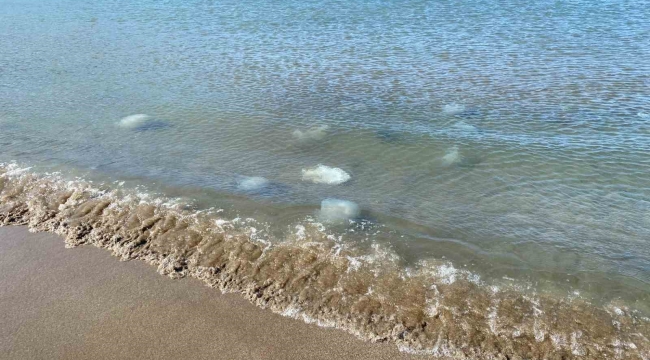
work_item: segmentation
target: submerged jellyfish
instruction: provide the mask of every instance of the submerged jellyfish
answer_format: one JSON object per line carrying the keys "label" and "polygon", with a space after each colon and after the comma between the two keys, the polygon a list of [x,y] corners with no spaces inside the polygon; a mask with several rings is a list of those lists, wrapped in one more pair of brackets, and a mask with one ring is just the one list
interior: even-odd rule
{"label": "submerged jellyfish", "polygon": [[308,181],[319,184],[325,184],[334,185],[341,184],[347,182],[351,178],[349,174],[343,170],[339,168],[331,167],[320,164],[315,167],[307,169],[302,170],[302,181]]}
{"label": "submerged jellyfish", "polygon": [[141,131],[156,130],[165,128],[170,126],[170,124],[164,121],[156,119],[146,114],[135,114],[122,118],[116,125],[122,128],[129,129],[137,131]]}
{"label": "submerged jellyfish", "polygon": [[239,190],[246,191],[257,191],[261,190],[269,185],[269,181],[263,177],[244,177],[239,181],[237,186]]}
{"label": "submerged jellyfish", "polygon": [[331,198],[321,201],[321,208],[319,214],[320,219],[327,222],[337,223],[345,222],[359,217],[361,213],[360,208],[356,203],[350,201]]}

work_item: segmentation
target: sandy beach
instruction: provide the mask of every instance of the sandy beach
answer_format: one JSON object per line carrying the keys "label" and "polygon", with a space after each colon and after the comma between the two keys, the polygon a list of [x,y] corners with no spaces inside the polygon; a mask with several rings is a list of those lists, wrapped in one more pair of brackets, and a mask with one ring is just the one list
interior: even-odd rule
{"label": "sandy beach", "polygon": [[0,359],[142,359],[165,358],[226,359],[394,359],[420,358],[398,352],[394,345],[366,343],[342,331],[319,328],[257,308],[236,294],[222,294],[194,279],[173,280],[157,274],[154,268],[140,261],[121,262],[106,251],[89,245],[67,250],[61,237],[46,233],[29,233],[26,227],[2,227],[0,234]]}
{"label": "sandy beach", "polygon": [[609,1],[478,1],[316,0],[122,1],[0,0],[0,359],[283,359],[650,360],[650,67],[649,0]]}

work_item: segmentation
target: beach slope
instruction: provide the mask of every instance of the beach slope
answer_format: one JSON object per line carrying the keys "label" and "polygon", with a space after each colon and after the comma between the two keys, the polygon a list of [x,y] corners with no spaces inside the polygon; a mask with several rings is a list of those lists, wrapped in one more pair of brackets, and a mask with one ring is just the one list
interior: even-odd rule
{"label": "beach slope", "polygon": [[107,252],[92,246],[65,249],[63,239],[50,233],[30,233],[25,226],[0,227],[0,325],[0,359],[80,359],[85,358],[118,359],[182,358],[203,359],[404,359],[413,357],[397,351],[394,345],[367,343],[341,331],[319,328],[257,308],[237,294],[222,294],[194,279],[173,280],[158,274],[154,268],[140,261],[121,262]]}

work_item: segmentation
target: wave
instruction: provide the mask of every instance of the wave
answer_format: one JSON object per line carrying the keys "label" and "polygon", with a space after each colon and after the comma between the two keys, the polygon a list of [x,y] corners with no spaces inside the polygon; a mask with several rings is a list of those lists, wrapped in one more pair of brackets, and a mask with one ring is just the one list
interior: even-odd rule
{"label": "wave", "polygon": [[432,260],[419,262],[417,266],[405,267],[398,256],[389,249],[374,244],[370,250],[361,249],[328,232],[323,225],[311,220],[298,224],[280,240],[261,237],[253,221],[223,219],[218,210],[191,210],[178,201],[104,185],[99,186],[81,179],[67,181],[58,174],[36,174],[14,164],[0,165],[0,225],[27,225],[33,231],[48,231],[63,236],[67,248],[89,243],[108,250],[123,260],[141,259],[157,267],[159,273],[175,278],[192,276],[224,292],[238,292],[256,305],[284,315],[323,326],[340,328],[370,341],[391,341],[407,352],[462,359],[650,359],[650,319],[622,304],[610,304],[603,307],[592,305],[579,297],[563,297],[531,293],[515,286],[511,288],[491,286],[472,273],[454,268],[451,263]]}

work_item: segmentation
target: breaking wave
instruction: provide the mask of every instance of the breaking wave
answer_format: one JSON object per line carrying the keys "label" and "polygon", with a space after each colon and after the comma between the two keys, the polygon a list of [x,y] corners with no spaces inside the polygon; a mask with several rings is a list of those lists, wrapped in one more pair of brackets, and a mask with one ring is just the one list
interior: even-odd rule
{"label": "breaking wave", "polygon": [[157,267],[159,273],[175,278],[192,276],[224,292],[238,292],[257,305],[287,316],[323,326],[340,328],[367,340],[393,342],[403,351],[459,359],[650,359],[650,319],[622,305],[594,306],[579,297],[562,297],[531,293],[516,287],[499,287],[484,283],[476,274],[454,268],[452,264],[435,260],[423,261],[412,267],[405,267],[397,254],[384,247],[374,244],[370,250],[363,250],[328,231],[322,224],[308,220],[296,225],[280,239],[271,239],[260,235],[253,220],[225,219],[218,210],[190,210],[180,202],[109,186],[97,186],[83,180],[67,181],[57,174],[38,175],[14,164],[0,165],[0,225],[27,225],[33,231],[48,231],[63,236],[67,247],[91,244],[108,250],[123,260],[141,259]]}

